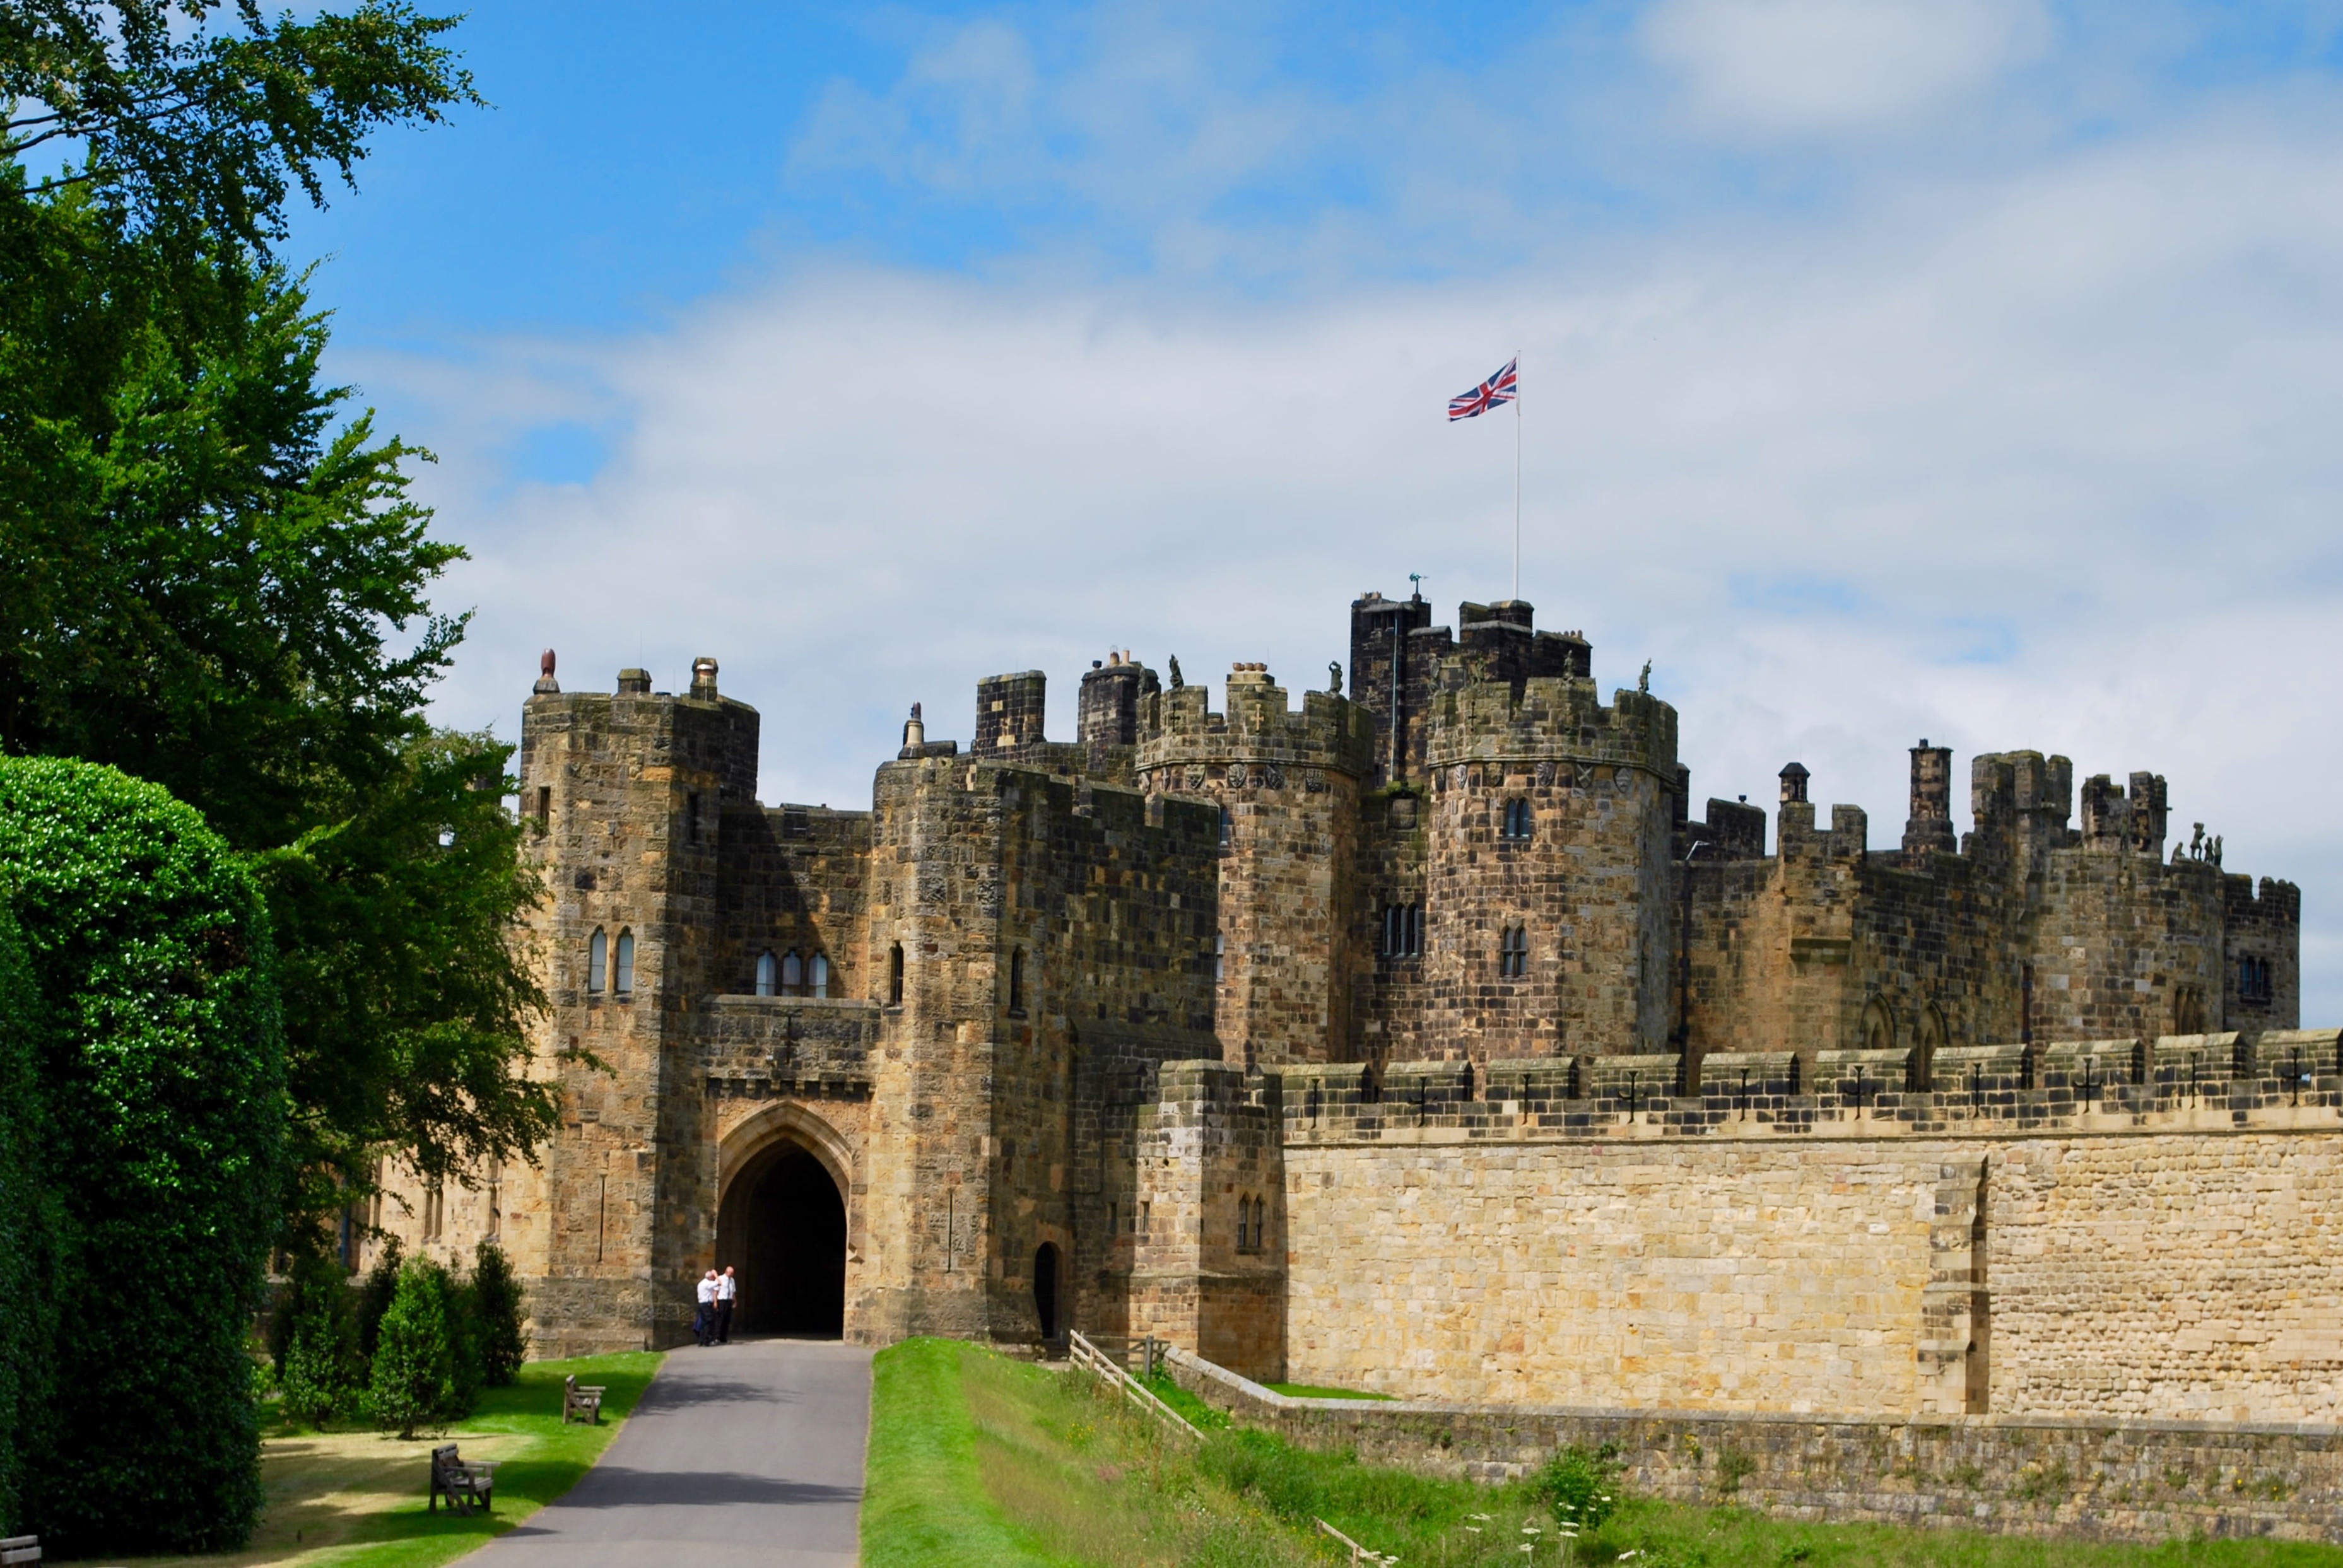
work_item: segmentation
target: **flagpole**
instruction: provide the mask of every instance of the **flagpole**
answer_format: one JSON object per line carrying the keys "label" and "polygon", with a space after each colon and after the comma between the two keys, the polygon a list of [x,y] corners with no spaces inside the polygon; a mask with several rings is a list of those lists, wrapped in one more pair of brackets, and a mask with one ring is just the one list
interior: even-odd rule
{"label": "flagpole", "polygon": [[1517,348],[1514,366],[1515,373],[1513,403],[1516,409],[1516,471],[1513,597],[1516,601],[1520,598],[1522,474],[1521,395],[1519,387],[1519,352]]}

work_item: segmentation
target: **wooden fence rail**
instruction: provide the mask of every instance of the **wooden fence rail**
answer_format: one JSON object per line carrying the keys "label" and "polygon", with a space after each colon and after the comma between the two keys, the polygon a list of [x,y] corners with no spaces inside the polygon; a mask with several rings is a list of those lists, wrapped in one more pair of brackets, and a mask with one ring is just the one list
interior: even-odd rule
{"label": "wooden fence rail", "polygon": [[1142,1409],[1176,1432],[1201,1443],[1204,1434],[1150,1391],[1114,1359],[1105,1354],[1080,1332],[1069,1332],[1069,1356],[1073,1365],[1098,1376]]}

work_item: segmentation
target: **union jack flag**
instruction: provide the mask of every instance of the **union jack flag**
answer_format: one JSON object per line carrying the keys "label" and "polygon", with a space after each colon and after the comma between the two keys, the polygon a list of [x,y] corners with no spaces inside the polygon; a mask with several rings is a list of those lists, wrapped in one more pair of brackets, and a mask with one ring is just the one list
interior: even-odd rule
{"label": "union jack flag", "polygon": [[1449,400],[1448,415],[1451,421],[1478,416],[1496,407],[1513,402],[1517,395],[1517,357],[1472,390]]}

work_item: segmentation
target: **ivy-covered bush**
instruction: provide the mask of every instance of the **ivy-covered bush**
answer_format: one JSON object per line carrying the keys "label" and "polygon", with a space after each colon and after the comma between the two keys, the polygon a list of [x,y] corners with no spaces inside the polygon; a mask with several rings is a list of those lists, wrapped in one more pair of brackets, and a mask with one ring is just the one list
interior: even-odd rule
{"label": "ivy-covered bush", "polygon": [[46,1199],[37,1163],[41,1119],[35,1093],[34,991],[15,920],[5,902],[0,900],[0,1538],[25,1529],[19,1500],[21,1465],[36,1413],[44,1410],[47,1351],[54,1331],[49,1286],[44,1263]]}
{"label": "ivy-covered bush", "polygon": [[522,1288],[506,1254],[495,1241],[483,1240],[478,1246],[471,1284],[481,1382],[489,1387],[510,1386],[526,1358],[528,1345]]}
{"label": "ivy-covered bush", "polygon": [[252,882],[232,852],[192,809],[111,769],[63,760],[0,759],[0,869],[21,929],[36,1007],[35,1072],[44,1170],[54,1206],[53,1291],[60,1312],[47,1358],[55,1390],[32,1456],[42,1484],[25,1489],[25,1525],[58,1555],[231,1550],[247,1538],[260,1503],[257,1419],[245,1344],[277,1218],[285,1130],[284,1058],[268,929]]}

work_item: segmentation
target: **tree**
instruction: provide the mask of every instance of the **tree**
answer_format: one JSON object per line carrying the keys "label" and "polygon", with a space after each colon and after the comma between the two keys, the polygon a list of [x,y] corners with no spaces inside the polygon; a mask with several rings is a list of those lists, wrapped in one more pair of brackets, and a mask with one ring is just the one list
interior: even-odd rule
{"label": "tree", "polygon": [[321,1430],[347,1403],[360,1382],[357,1324],[345,1271],[338,1258],[325,1251],[307,1251],[294,1257],[285,1298],[279,1305],[283,1346],[278,1366],[285,1409],[292,1418]]}
{"label": "tree", "polygon": [[478,1327],[481,1381],[486,1387],[510,1386],[528,1354],[528,1337],[525,1325],[523,1292],[506,1254],[495,1241],[483,1240],[478,1246],[471,1285]]}
{"label": "tree", "polygon": [[380,1323],[369,1382],[369,1401],[376,1423],[405,1439],[413,1439],[418,1427],[437,1424],[464,1413],[458,1404],[456,1333],[451,1320],[448,1282],[442,1268],[427,1259],[414,1259],[401,1267],[396,1293]]}
{"label": "tree", "polygon": [[[253,4],[0,0],[0,95],[24,97],[0,146],[0,753],[86,758],[164,784],[255,861],[290,962],[283,977],[297,1182],[287,1190],[287,1241],[315,1246],[327,1217],[367,1190],[381,1147],[399,1148],[424,1174],[458,1176],[482,1161],[528,1157],[556,1124],[553,1091],[528,1072],[527,1022],[543,1001],[510,938],[535,892],[498,807],[509,752],[483,736],[433,735],[423,716],[427,689],[448,666],[466,619],[433,613],[430,588],[462,550],[430,535],[430,514],[408,498],[409,467],[428,455],[387,437],[317,373],[327,331],[305,283],[269,258],[291,185],[321,200],[325,176],[348,178],[372,129],[478,100],[440,38],[453,24],[392,3],[272,22]],[[36,179],[24,156],[67,136],[89,149],[75,170]]]}
{"label": "tree", "polygon": [[42,1127],[34,1035],[38,1000],[15,920],[5,901],[0,900],[0,1537],[20,1533],[25,1524],[18,1486],[25,1456],[38,1448],[37,1429],[48,1386],[46,1369],[55,1330],[55,1296],[45,1262],[55,1222],[50,1194],[41,1178]]}
{"label": "tree", "polygon": [[358,1289],[356,1308],[360,1359],[370,1368],[378,1342],[379,1326],[397,1293],[403,1261],[400,1241],[394,1236],[386,1239],[378,1249],[377,1259]]}
{"label": "tree", "polygon": [[[327,171],[349,185],[370,131],[389,124],[440,121],[448,106],[480,101],[453,53],[437,41],[458,19],[421,15],[406,5],[368,0],[350,13],[270,18],[250,0],[11,0],[0,5],[0,98],[9,104],[1,149],[14,162],[48,144],[80,144],[87,152],[82,166],[29,184],[23,194],[36,200],[90,191],[131,231],[177,236],[212,235],[259,248],[281,236],[289,182],[297,183],[312,202],[322,206]],[[223,11],[234,19],[225,29],[212,25]]]}

